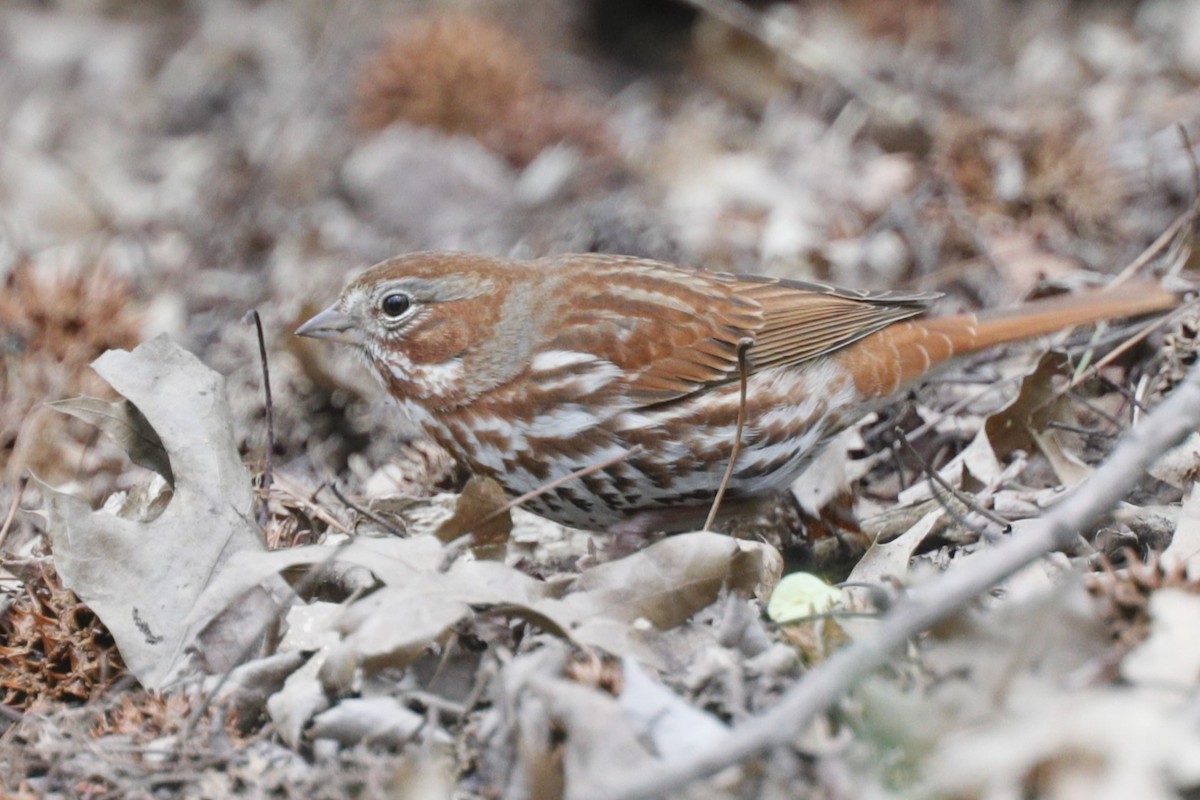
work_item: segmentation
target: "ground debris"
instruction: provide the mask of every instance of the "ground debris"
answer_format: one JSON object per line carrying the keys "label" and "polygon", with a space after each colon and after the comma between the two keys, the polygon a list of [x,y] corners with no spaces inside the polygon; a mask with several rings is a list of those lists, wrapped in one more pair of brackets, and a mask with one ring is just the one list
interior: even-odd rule
{"label": "ground debris", "polygon": [[[357,361],[291,334],[329,301],[354,269],[401,252],[444,248],[518,257],[607,251],[863,288],[940,291],[934,313],[984,309],[1133,278],[1195,295],[1188,212],[1194,200],[1199,18],[1195,2],[955,4],[946,0],[801,3],[544,0],[463,3],[112,2],[6,4],[0,26],[0,392],[0,796],[598,798],[633,772],[727,745],[816,667],[877,628],[879,618],[927,580],[1013,540],[1089,475],[1198,360],[1195,303],[1166,318],[1079,330],[954,364],[841,436],[786,500],[723,531],[647,540],[620,559],[608,537],[566,529],[513,507],[406,424]],[[1110,516],[891,656],[883,668],[787,745],[676,790],[677,797],[1092,796],[1177,796],[1200,788],[1195,695],[1200,452],[1195,435],[1164,457]],[[257,340],[241,319],[256,307],[263,323],[272,382],[274,438],[269,440]],[[1138,268],[1121,271],[1165,231],[1169,240]]]}

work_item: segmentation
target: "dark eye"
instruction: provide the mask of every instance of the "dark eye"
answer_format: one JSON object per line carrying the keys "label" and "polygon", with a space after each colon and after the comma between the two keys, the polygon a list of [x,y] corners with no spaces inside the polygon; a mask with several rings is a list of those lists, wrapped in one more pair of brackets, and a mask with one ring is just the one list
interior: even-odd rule
{"label": "dark eye", "polygon": [[399,293],[393,293],[384,297],[381,303],[381,309],[387,317],[397,318],[410,308],[411,303],[411,299],[407,294]]}

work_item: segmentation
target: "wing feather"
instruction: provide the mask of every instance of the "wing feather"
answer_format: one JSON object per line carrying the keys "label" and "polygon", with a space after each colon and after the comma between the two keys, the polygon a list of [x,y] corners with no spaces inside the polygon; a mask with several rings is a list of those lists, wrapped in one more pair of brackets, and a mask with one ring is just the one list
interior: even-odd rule
{"label": "wing feather", "polygon": [[751,371],[803,362],[840,349],[893,323],[922,313],[935,295],[891,292],[872,294],[816,283],[698,271],[656,261],[594,254],[576,254],[539,260],[553,291],[568,294],[545,350],[582,351],[610,361],[629,376],[619,388],[641,406],[673,401],[710,386],[737,380],[737,348],[743,339],[752,339],[749,357]]}
{"label": "wing feather", "polygon": [[737,286],[738,293],[756,300],[763,309],[764,323],[750,352],[754,369],[762,369],[805,361],[835,351],[898,321],[922,314],[937,295],[889,292],[876,295],[848,290],[822,284],[805,283],[780,280],[766,288],[756,281],[744,281]]}

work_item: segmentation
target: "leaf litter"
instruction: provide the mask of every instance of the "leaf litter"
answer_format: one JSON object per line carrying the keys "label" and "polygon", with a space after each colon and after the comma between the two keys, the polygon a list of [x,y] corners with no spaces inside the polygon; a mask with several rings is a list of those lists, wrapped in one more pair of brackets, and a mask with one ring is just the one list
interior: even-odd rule
{"label": "leaf litter", "polygon": [[[281,655],[293,648],[306,655],[299,661],[266,656],[275,669],[235,672],[226,695],[258,686],[258,705],[285,727],[284,739],[298,746],[302,729],[310,738],[400,746],[422,728],[425,719],[394,697],[350,697],[381,676],[448,649],[463,625],[494,616],[581,647],[600,646],[610,653],[657,662],[651,640],[683,624],[726,592],[766,598],[783,566],[773,548],[712,533],[687,534],[663,540],[631,556],[587,569],[570,582],[550,583],[495,561],[477,560],[468,549],[447,563],[446,525],[476,511],[470,493],[453,516],[434,531],[405,538],[360,535],[340,542],[267,551],[253,524],[251,484],[233,445],[221,379],[185,352],[160,337],[127,354],[114,352],[98,361],[95,369],[127,398],[118,404],[83,400],[58,406],[95,421],[141,462],[175,478],[169,501],[152,519],[126,519],[104,510],[92,512],[71,496],[46,487],[48,523],[56,560],[71,587],[107,624],[140,684],[164,689],[199,672],[221,672],[254,655],[248,641],[265,638],[286,602],[288,628],[304,625],[303,639],[284,638]],[[347,565],[369,572],[374,586],[361,597],[308,605],[303,597],[284,600],[279,578],[305,566],[316,579],[292,584],[308,597],[320,591],[322,571]],[[275,596],[270,604],[249,601],[255,595]]]}
{"label": "leaf litter", "polygon": [[[863,286],[917,285],[946,291],[945,310],[1010,303],[1048,281],[1069,291],[1128,261],[1131,249],[1171,228],[1190,189],[1192,164],[1172,125],[1192,122],[1187,34],[1197,23],[1184,1],[1014,10],[992,46],[962,48],[968,24],[948,3],[801,4],[758,17],[702,0],[677,6],[687,36],[650,35],[659,66],[647,70],[633,41],[607,41],[589,28],[545,23],[581,14],[604,30],[601,4],[556,2],[554,14],[495,10],[509,34],[468,18],[444,65],[483,52],[507,64],[521,90],[482,104],[454,70],[429,68],[441,51],[424,20],[395,37],[409,49],[375,54],[368,81],[361,56],[399,21],[385,10],[217,4],[207,8],[7,9],[0,20],[12,47],[0,102],[16,121],[4,134],[3,206],[22,238],[5,243],[0,424],[9,483],[25,468],[45,479],[0,505],[47,511],[4,522],[2,591],[39,591],[51,561],[79,599],[61,589],[39,608],[0,596],[0,632],[21,666],[51,655],[88,704],[39,706],[0,732],[5,792],[154,791],[215,796],[601,796],[617,772],[671,761],[731,735],[912,586],[1013,536],[1089,472],[1121,433],[1195,362],[1196,316],[1182,315],[1123,357],[1092,370],[1110,344],[1092,335],[1012,351],[954,368],[841,438],[795,489],[799,503],[733,539],[712,533],[672,537],[607,564],[590,538],[507,509],[493,487],[463,483],[429,443],[410,439],[360,370],[286,335],[316,299],[333,294],[349,268],[410,249],[450,247],[520,255],[599,249]],[[852,796],[1175,795],[1195,788],[1194,669],[1196,447],[1177,447],[1108,521],[911,645],[790,748],[691,788],[697,796]],[[271,350],[278,442],[265,442],[259,361],[236,318],[260,304]],[[802,525],[847,567],[839,573],[798,556],[792,540]],[[397,86],[452,101],[442,122],[388,96]],[[109,688],[107,634],[143,688]],[[398,120],[377,135],[347,124],[343,99],[362,86],[355,117]],[[268,491],[251,480],[269,446],[277,466]],[[108,348],[125,348],[96,362],[115,399],[83,366]],[[546,82],[531,58],[572,67]],[[636,83],[594,105],[590,93],[606,93],[636,72]],[[689,89],[663,76],[688,62]],[[200,358],[152,337],[165,330]],[[767,599],[791,611],[762,616]],[[887,441],[901,429],[913,452]]]}

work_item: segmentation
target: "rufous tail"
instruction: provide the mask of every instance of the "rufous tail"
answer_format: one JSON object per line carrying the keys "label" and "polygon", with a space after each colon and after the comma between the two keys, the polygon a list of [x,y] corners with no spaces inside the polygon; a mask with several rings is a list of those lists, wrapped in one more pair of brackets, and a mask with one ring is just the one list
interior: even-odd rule
{"label": "rufous tail", "polygon": [[1173,309],[1181,302],[1176,296],[1157,284],[1135,283],[1109,289],[1036,301],[1011,309],[928,319],[921,318],[894,324],[840,351],[834,356],[854,377],[856,387],[863,398],[887,396],[952,358],[978,352],[991,347],[1060,331],[1074,326],[1138,316]]}

